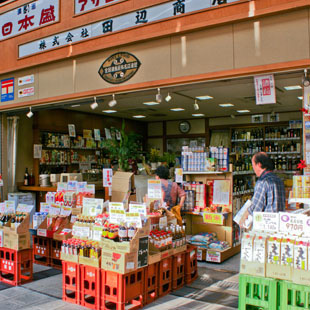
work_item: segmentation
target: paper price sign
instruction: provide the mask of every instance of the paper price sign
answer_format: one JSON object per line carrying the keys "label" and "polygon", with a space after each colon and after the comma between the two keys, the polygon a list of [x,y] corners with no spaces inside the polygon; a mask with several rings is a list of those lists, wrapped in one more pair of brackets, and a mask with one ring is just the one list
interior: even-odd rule
{"label": "paper price sign", "polygon": [[51,204],[49,211],[49,214],[52,215],[60,215],[61,210],[61,206],[57,204]]}
{"label": "paper price sign", "polygon": [[135,212],[141,214],[139,215],[147,216],[146,204],[129,204],[129,212]]}
{"label": "paper price sign", "polygon": [[180,183],[184,182],[183,181],[183,169],[181,168],[176,168],[175,171],[175,182]]}
{"label": "paper price sign", "polygon": [[112,181],[113,173],[112,169],[103,169],[103,187],[111,187],[112,185]]}
{"label": "paper price sign", "polygon": [[3,213],[5,213],[5,203],[0,203],[0,214]]}
{"label": "paper price sign", "polygon": [[221,214],[212,213],[204,212],[203,215],[203,219],[204,223],[208,223],[213,224],[223,225],[224,220],[224,216]]}
{"label": "paper price sign", "polygon": [[124,210],[120,210],[110,209],[110,221],[111,223],[118,224],[122,222],[126,222],[126,214]]}
{"label": "paper price sign", "polygon": [[5,201],[5,213],[15,213],[16,208],[15,207],[15,201]]}
{"label": "paper price sign", "polygon": [[88,198],[84,198],[83,201],[83,215],[91,216],[95,216],[102,213],[103,207],[103,199]]}
{"label": "paper price sign", "polygon": [[93,227],[93,230],[92,239],[96,241],[101,241],[102,232],[103,228],[101,227]]}
{"label": "paper price sign", "polygon": [[132,224],[136,224],[137,229],[138,228],[142,228],[142,226],[141,217],[139,213],[127,212],[126,215],[126,222],[128,227]]}
{"label": "paper price sign", "polygon": [[124,204],[122,203],[114,202],[110,202],[109,205],[109,211],[114,210],[124,210]]}
{"label": "paper price sign", "polygon": [[288,233],[293,234],[300,235],[305,229],[305,218],[307,217],[301,214],[294,214],[282,212],[279,213],[280,221],[280,232],[290,232]]}
{"label": "paper price sign", "polygon": [[34,206],[32,205],[22,204],[18,204],[17,209],[17,211],[21,212],[30,213],[31,213],[32,210]]}
{"label": "paper price sign", "polygon": [[253,228],[254,230],[263,231],[278,232],[279,230],[279,215],[278,213],[260,212],[254,212],[253,215]]}
{"label": "paper price sign", "polygon": [[67,190],[70,191],[75,191],[77,190],[78,182],[76,181],[69,181],[67,184]]}
{"label": "paper price sign", "polygon": [[161,181],[159,180],[148,180],[148,198],[150,198],[161,199],[162,197]]}
{"label": "paper price sign", "polygon": [[40,212],[44,212],[49,213],[50,207],[49,203],[41,202],[40,205]]}
{"label": "paper price sign", "polygon": [[57,189],[58,193],[60,191],[66,191],[67,189],[67,183],[62,182],[58,182],[57,185]]}
{"label": "paper price sign", "polygon": [[85,192],[86,190],[87,182],[78,182],[77,185],[77,192]]}
{"label": "paper price sign", "polygon": [[68,207],[62,206],[61,209],[60,215],[61,213],[61,215],[70,216],[70,215],[72,211],[72,207]]}

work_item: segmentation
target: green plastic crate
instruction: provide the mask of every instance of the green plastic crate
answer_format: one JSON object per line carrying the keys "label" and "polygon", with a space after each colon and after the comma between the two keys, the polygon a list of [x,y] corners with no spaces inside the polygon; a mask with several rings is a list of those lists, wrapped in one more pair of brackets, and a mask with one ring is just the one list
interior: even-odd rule
{"label": "green plastic crate", "polygon": [[279,290],[279,283],[276,279],[257,277],[241,274],[239,276],[239,310],[278,310]]}
{"label": "green plastic crate", "polygon": [[292,283],[287,281],[281,281],[280,286],[280,305],[279,309],[282,310],[297,310],[310,309],[310,286],[301,285]]}

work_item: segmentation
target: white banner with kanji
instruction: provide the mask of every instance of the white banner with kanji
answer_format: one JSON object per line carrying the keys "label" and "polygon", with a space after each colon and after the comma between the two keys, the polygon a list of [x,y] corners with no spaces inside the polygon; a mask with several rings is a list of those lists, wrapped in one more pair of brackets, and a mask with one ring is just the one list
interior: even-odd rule
{"label": "white banner with kanji", "polygon": [[274,104],[276,103],[276,99],[275,86],[274,76],[272,74],[270,75],[255,76],[254,79],[256,98],[256,103],[257,105],[262,104]]}

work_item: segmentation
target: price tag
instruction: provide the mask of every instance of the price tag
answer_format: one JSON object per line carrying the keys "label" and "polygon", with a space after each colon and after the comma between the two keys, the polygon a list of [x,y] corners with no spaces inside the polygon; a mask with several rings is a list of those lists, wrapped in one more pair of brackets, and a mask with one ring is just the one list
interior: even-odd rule
{"label": "price tag", "polygon": [[120,224],[122,222],[126,222],[126,212],[124,210],[120,210],[110,209],[110,222],[114,224]]}
{"label": "price tag", "polygon": [[15,213],[16,209],[15,205],[15,201],[5,201],[5,213]]}
{"label": "price tag", "polygon": [[254,212],[253,215],[253,230],[262,231],[278,232],[279,230],[279,215],[278,213],[260,212]]}
{"label": "price tag", "polygon": [[129,207],[129,212],[136,212],[146,217],[147,216],[147,212],[146,208],[147,210],[146,204],[131,204],[130,202]]}
{"label": "price tag", "polygon": [[103,199],[87,198],[83,198],[83,215],[91,216],[95,216],[102,213],[103,207]]}
{"label": "price tag", "polygon": [[176,168],[175,171],[175,182],[179,183],[183,183],[183,169],[181,168]]}
{"label": "price tag", "polygon": [[40,205],[40,212],[44,212],[49,213],[50,208],[50,204],[45,202],[41,202]]}
{"label": "price tag", "polygon": [[92,239],[96,241],[101,241],[101,239],[103,227],[95,227],[97,226],[93,227],[93,232]]}
{"label": "price tag", "polygon": [[159,180],[148,180],[148,198],[162,199],[162,194],[161,181]]}
{"label": "price tag", "polygon": [[124,210],[124,204],[119,202],[110,202],[109,205],[109,211],[114,210]]}
{"label": "price tag", "polygon": [[203,219],[204,223],[208,223],[213,224],[223,225],[224,219],[224,218],[223,214],[211,213],[207,212],[203,212]]}
{"label": "price tag", "polygon": [[216,251],[208,250],[207,252],[206,261],[211,262],[215,262],[220,263],[221,261],[221,253]]}
{"label": "price tag", "polygon": [[137,229],[138,228],[142,228],[141,216],[140,214],[136,212],[137,213],[131,212],[127,212],[126,215],[126,222],[128,227],[132,224],[136,224]]}
{"label": "price tag", "polygon": [[309,217],[302,214],[295,214],[283,212],[279,212],[280,222],[280,232],[289,232],[290,234],[299,235],[304,232],[305,232],[306,223],[305,219]]}

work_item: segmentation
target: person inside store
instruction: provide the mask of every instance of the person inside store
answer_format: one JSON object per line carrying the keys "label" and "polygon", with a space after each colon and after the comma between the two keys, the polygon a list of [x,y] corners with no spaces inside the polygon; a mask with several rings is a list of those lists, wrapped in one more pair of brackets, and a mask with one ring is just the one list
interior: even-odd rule
{"label": "person inside store", "polygon": [[[165,166],[162,165],[158,167],[157,168],[155,172],[156,178],[161,180],[161,184],[163,195],[163,200],[166,204],[169,211],[170,210],[176,205],[180,206],[180,210],[183,207],[186,195],[185,191],[182,189],[180,187],[176,182],[173,182],[169,180],[169,169]],[[178,201],[179,198],[179,203]]]}
{"label": "person inside store", "polygon": [[[274,166],[273,160],[264,152],[260,152],[255,154],[252,158],[252,166],[255,173],[258,178],[256,182],[254,190],[254,194],[251,200],[251,204],[247,210],[247,215],[243,218],[247,219],[249,215],[253,215],[253,212],[279,212],[285,210],[285,189],[283,181],[273,172]],[[244,221],[240,225],[242,228]]]}

